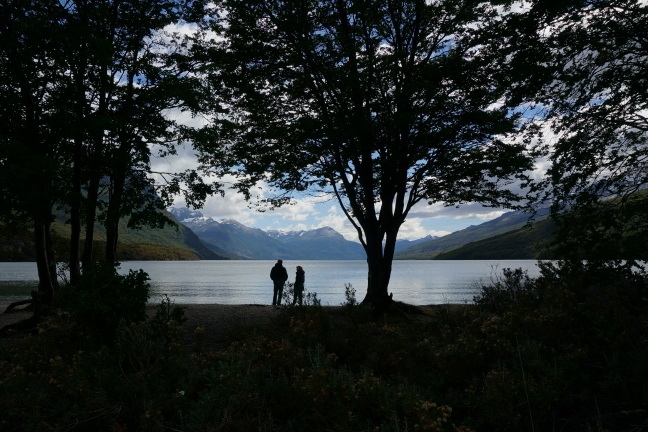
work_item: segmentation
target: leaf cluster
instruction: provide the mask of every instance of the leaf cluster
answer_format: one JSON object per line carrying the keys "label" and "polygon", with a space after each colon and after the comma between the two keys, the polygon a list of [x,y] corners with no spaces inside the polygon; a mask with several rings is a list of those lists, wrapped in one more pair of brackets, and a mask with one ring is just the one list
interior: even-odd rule
{"label": "leaf cluster", "polygon": [[[645,37],[648,9],[640,2],[617,0],[609,2],[587,1],[569,1],[556,5],[543,1],[533,2],[529,12],[517,15],[510,21],[511,29],[525,29],[514,46],[513,64],[529,64],[514,81],[511,93],[520,103],[533,102],[538,116],[551,132],[550,138],[539,146],[551,162],[546,178],[539,185],[541,200],[551,202],[553,215],[559,222],[560,236],[579,249],[595,248],[604,249],[617,240],[621,232],[635,233],[645,231],[645,194],[638,193],[648,186],[646,174],[648,126],[645,114],[648,91],[644,77],[648,54]],[[603,233],[607,231],[611,234],[606,239]]]}

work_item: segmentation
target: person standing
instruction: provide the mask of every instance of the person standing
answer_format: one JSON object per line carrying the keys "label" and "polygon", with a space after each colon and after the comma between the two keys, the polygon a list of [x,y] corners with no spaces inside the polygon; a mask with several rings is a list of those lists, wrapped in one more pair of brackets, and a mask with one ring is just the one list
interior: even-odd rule
{"label": "person standing", "polygon": [[273,301],[272,304],[275,305],[280,305],[283,292],[284,285],[288,277],[287,270],[282,266],[283,261],[279,259],[271,270],[270,274],[270,278],[272,279],[274,287]]}
{"label": "person standing", "polygon": [[292,305],[294,306],[298,300],[300,307],[302,304],[304,287],[305,277],[305,272],[301,266],[296,266],[296,274],[294,286],[294,294],[293,301]]}

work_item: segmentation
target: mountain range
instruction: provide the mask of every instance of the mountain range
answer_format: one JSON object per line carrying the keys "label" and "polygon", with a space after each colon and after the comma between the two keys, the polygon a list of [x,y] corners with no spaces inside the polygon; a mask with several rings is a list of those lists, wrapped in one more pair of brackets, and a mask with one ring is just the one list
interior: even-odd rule
{"label": "mountain range", "polygon": [[[171,212],[181,223],[193,231],[207,248],[216,253],[236,259],[311,259],[315,260],[338,259],[366,259],[364,251],[359,243],[347,240],[332,228],[326,227],[305,231],[266,231],[256,228],[251,228],[231,219],[218,221],[205,216],[200,212],[182,208],[172,208]],[[469,227],[443,237],[428,236],[417,240],[398,240],[396,247],[396,259],[532,259],[544,257],[538,245],[551,237],[553,226],[546,220],[549,210],[541,210],[535,217],[535,223],[531,229],[528,225],[529,214],[522,211],[508,212],[497,218],[479,225]]]}
{"label": "mountain range", "polygon": [[[127,229],[124,222],[120,228],[120,244],[118,248],[118,260],[125,260],[287,259],[338,260],[367,259],[362,246],[358,243],[347,239],[330,227],[301,231],[288,231],[264,230],[248,227],[234,220],[215,220],[205,216],[200,212],[182,208],[171,208],[168,216],[177,221],[179,226],[160,229],[144,228],[140,230]],[[538,254],[537,244],[550,238],[553,227],[546,219],[547,212],[541,212],[537,217],[533,229],[527,229],[528,214],[519,211],[506,213],[498,218],[442,237],[429,236],[416,240],[398,240],[396,247],[396,259],[531,259],[547,257]],[[32,235],[26,230],[19,234],[14,230],[3,229],[0,223],[0,261],[33,261]],[[57,255],[61,257],[67,256],[69,227],[62,218],[54,223]],[[104,233],[100,226],[97,235],[97,250],[100,257]]]}
{"label": "mountain range", "polygon": [[[201,212],[184,208],[171,208],[171,212],[178,220],[182,224],[194,232],[207,248],[219,254],[225,254],[235,259],[293,259],[324,260],[331,259],[346,260],[365,259],[366,255],[361,245],[357,242],[347,240],[341,234],[329,227],[324,227],[311,230],[292,231],[264,230],[248,227],[234,220],[216,220],[204,216]],[[407,248],[422,242],[431,240],[436,237],[430,236],[415,241],[401,240],[397,242],[397,250]]]}
{"label": "mountain range", "polygon": [[[529,225],[529,213],[522,211],[516,211],[508,212],[495,219],[457,231],[442,237],[419,243],[396,252],[396,259],[534,259],[540,257],[542,242],[551,239],[553,229],[553,225],[548,221],[549,209],[540,209],[535,216],[533,225]],[[476,248],[478,242],[479,248]]]}

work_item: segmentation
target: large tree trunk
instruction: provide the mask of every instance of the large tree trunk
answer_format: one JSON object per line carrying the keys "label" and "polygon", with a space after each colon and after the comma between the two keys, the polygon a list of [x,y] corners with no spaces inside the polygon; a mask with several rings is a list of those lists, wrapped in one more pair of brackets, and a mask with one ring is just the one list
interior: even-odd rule
{"label": "large tree trunk", "polygon": [[368,268],[368,283],[366,295],[362,303],[381,309],[391,300],[388,291],[389,280],[391,275],[391,262],[387,263],[383,257],[368,256],[367,258]]}
{"label": "large tree trunk", "polygon": [[388,307],[391,302],[391,297],[388,292],[388,288],[391,276],[394,245],[389,246],[390,240],[388,236],[384,249],[380,236],[369,233],[365,233],[367,238],[365,249],[367,254],[368,272],[368,281],[367,292],[362,304],[370,305],[378,312],[382,312]]}

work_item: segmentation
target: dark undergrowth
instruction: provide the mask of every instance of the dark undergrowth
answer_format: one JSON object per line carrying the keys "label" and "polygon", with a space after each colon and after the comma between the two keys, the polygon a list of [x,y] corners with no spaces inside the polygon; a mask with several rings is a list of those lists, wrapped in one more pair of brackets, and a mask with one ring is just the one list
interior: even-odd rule
{"label": "dark undergrowth", "polygon": [[378,319],[358,303],[347,285],[347,305],[323,308],[311,298],[304,307],[286,307],[281,315],[264,327],[237,329],[228,348],[215,350],[201,343],[202,329],[189,338],[183,334],[183,313],[166,299],[146,322],[118,323],[110,340],[98,337],[82,314],[64,313],[43,323],[35,333],[10,333],[0,340],[0,431],[174,431],[639,431],[648,429],[648,320],[646,278],[624,270],[596,266],[544,265],[541,277],[532,280],[519,270],[507,270],[502,278],[483,288],[474,305],[443,305],[419,308],[398,304]]}

